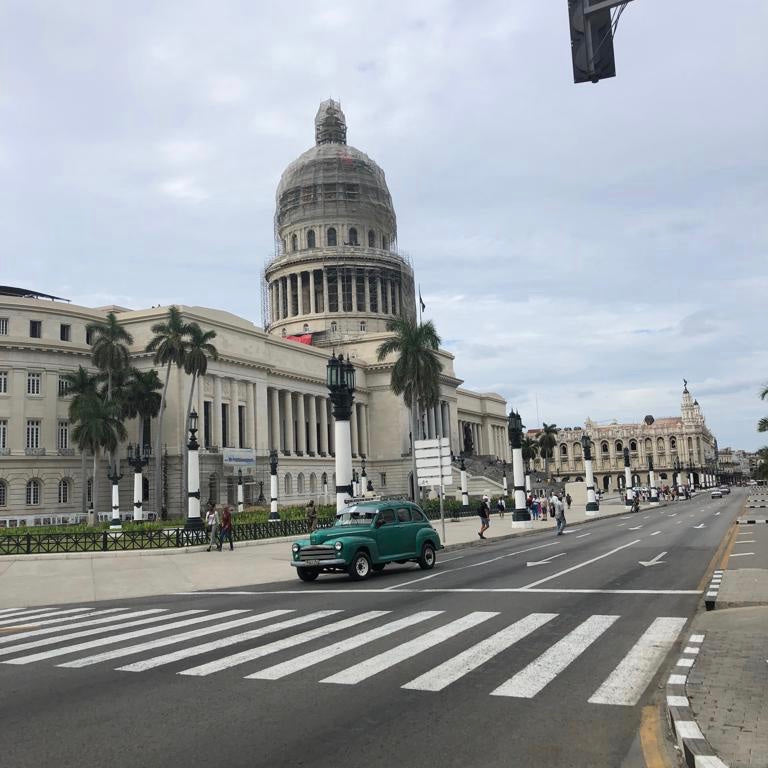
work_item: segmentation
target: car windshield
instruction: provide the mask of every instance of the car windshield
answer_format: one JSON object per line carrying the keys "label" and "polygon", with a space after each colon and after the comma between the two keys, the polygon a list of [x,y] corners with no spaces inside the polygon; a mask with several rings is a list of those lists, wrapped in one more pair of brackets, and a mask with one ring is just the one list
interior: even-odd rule
{"label": "car windshield", "polygon": [[367,526],[371,524],[378,510],[374,508],[366,508],[352,507],[337,515],[336,520],[336,526],[358,525]]}

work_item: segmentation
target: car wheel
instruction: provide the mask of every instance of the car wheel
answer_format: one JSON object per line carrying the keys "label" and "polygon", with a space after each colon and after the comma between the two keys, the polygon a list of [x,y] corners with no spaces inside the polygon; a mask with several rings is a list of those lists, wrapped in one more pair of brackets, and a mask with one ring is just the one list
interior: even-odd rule
{"label": "car wheel", "polygon": [[348,568],[348,575],[354,580],[362,580],[368,577],[371,572],[371,564],[369,556],[363,551],[359,551],[353,558]]}
{"label": "car wheel", "polygon": [[372,565],[372,568],[374,572],[382,572],[386,564],[384,563],[379,563],[381,564],[376,564]]}
{"label": "car wheel", "polygon": [[319,573],[318,569],[302,567],[297,567],[297,573],[299,577],[302,581],[313,581],[318,578]]}
{"label": "car wheel", "polygon": [[428,570],[432,569],[434,567],[436,560],[435,548],[430,542],[426,542],[423,546],[418,562],[421,569]]}

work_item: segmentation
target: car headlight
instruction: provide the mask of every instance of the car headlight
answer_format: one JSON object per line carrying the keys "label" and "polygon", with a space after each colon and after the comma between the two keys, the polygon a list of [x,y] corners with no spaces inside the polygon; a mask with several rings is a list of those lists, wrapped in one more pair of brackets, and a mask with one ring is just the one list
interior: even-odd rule
{"label": "car headlight", "polygon": [[294,554],[299,552],[300,548],[300,546],[298,543],[294,543],[292,546],[292,550]]}
{"label": "car headlight", "polygon": [[334,545],[335,550],[339,552],[341,551],[343,547],[343,543],[341,541],[337,541]]}

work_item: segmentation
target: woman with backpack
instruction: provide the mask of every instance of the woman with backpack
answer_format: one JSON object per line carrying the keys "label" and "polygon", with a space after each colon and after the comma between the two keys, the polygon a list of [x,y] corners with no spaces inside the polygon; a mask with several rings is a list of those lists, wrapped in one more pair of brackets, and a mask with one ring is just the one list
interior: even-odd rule
{"label": "woman with backpack", "polygon": [[481,527],[478,535],[481,539],[485,539],[484,532],[489,528],[490,522],[490,506],[488,496],[483,496],[478,509],[478,515],[481,521]]}

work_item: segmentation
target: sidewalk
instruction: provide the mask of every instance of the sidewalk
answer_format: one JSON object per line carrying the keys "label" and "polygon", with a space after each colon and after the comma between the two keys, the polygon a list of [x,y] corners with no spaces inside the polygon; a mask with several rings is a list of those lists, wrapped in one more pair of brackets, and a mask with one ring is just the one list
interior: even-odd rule
{"label": "sidewalk", "polygon": [[[176,550],[150,550],[113,553],[82,553],[1,557],[0,562],[0,608],[27,607],[153,596],[176,592],[236,588],[255,584],[296,580],[296,573],[289,565],[290,545],[298,536],[262,541],[237,542],[234,552],[228,550],[207,552],[205,547],[194,547]],[[479,518],[473,517],[454,522],[446,518],[446,546],[448,550],[463,546],[482,546],[486,543],[478,538]],[[512,514],[508,511],[502,520],[494,511],[485,539],[500,540],[554,528],[554,519],[534,521],[532,528],[516,529],[512,528]],[[603,504],[598,517],[587,517],[584,508],[573,506],[567,517],[569,526],[626,513],[622,504],[608,502]],[[437,520],[432,523],[442,538],[441,522]]]}

